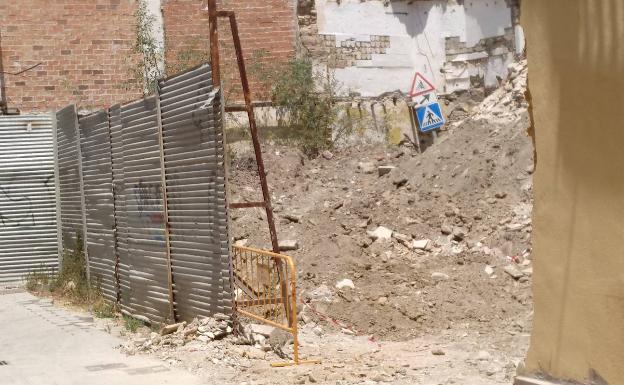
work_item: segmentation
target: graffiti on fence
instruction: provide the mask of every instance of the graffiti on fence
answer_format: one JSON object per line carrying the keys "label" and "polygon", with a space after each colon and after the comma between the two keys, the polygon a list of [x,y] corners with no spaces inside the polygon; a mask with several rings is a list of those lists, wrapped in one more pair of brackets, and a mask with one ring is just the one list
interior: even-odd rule
{"label": "graffiti on fence", "polygon": [[[134,198],[136,202],[139,213],[139,217],[148,224],[163,225],[165,221],[163,212],[162,203],[163,197],[161,185],[156,183],[146,183],[141,180],[139,183],[134,185],[133,190]],[[159,235],[152,238],[159,240],[164,240],[163,236]]]}
{"label": "graffiti on fence", "polygon": [[[3,227],[22,227],[35,226],[37,223],[35,217],[35,213],[33,209],[33,204],[30,196],[23,192],[19,192],[18,184],[32,182],[32,181],[17,177],[11,177],[8,183],[0,185],[0,225]],[[54,195],[54,174],[50,174],[41,181],[42,185],[49,194]]]}

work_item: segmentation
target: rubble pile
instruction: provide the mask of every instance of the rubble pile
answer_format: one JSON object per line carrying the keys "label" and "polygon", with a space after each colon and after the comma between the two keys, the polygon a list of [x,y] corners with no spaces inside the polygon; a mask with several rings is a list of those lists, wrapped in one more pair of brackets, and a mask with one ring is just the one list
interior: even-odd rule
{"label": "rubble pile", "polygon": [[[200,350],[211,349],[222,353],[224,361],[233,363],[232,359],[237,359],[243,357],[254,359],[265,359],[266,353],[271,352],[282,358],[288,358],[292,353],[292,335],[268,325],[256,324],[248,324],[244,326],[239,326],[238,332],[235,332],[231,317],[223,314],[215,314],[214,317],[194,318],[191,323],[183,322],[163,327],[159,332],[155,332],[146,327],[140,328],[136,334],[131,334],[127,343],[121,347],[126,354],[147,353],[169,353],[185,346]],[[231,346],[247,346],[247,349],[235,349],[227,352]]]}
{"label": "rubble pile", "polygon": [[490,121],[511,121],[517,119],[521,113],[528,108],[528,103],[525,98],[528,71],[526,59],[520,62],[514,62],[509,65],[509,76],[505,83],[491,94],[480,104],[476,110],[475,119],[484,119]]}
{"label": "rubble pile", "polygon": [[[465,324],[485,332],[506,323],[516,325],[519,314],[530,312],[533,147],[526,131],[529,121],[524,92],[526,85],[526,63],[510,65],[511,74],[504,85],[489,96],[462,121],[454,123],[420,154],[408,144],[400,147],[366,146],[347,148],[308,161],[296,149],[268,144],[263,149],[276,217],[279,237],[297,243],[297,249],[289,250],[297,265],[300,297],[331,319],[377,338],[403,340]],[[260,210],[240,210],[232,215],[232,229],[235,239],[255,247],[270,249],[265,217]],[[231,169],[232,193],[238,201],[258,201],[257,190],[250,187],[258,180],[252,165],[253,153],[239,153]],[[519,330],[528,330],[531,324],[520,316]],[[332,324],[310,313],[313,322]]]}

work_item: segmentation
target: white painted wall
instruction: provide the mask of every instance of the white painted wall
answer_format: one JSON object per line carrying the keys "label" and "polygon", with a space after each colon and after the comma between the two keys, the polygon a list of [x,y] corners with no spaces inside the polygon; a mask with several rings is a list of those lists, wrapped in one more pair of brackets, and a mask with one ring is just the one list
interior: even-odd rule
{"label": "white painted wall", "polygon": [[512,27],[511,12],[504,0],[466,0],[462,6],[451,0],[418,1],[394,1],[386,6],[380,1],[342,0],[339,5],[335,0],[316,0],[317,23],[320,34],[335,35],[337,46],[341,41],[352,39],[360,41],[370,39],[370,35],[390,35],[390,47],[385,54],[373,54],[373,60],[358,60],[355,66],[335,70],[335,77],[343,84],[344,92],[357,92],[364,96],[376,96],[385,92],[398,90],[408,92],[415,71],[422,72],[434,82],[440,93],[469,88],[471,75],[481,75],[486,79],[486,86],[496,86],[496,76],[506,77],[507,65],[512,59],[513,53],[501,52],[491,57],[471,58],[463,57],[453,58],[453,65],[447,65],[445,42],[446,37],[458,37],[469,46],[477,44],[481,39],[505,34],[505,28]]}
{"label": "white painted wall", "polygon": [[[165,44],[164,37],[164,22],[161,5],[161,0],[145,0],[147,5],[147,9],[150,14],[154,17],[154,22],[153,27],[151,33],[160,48],[164,51]],[[165,67],[164,58],[164,54],[159,63],[159,68],[162,74],[164,72]]]}

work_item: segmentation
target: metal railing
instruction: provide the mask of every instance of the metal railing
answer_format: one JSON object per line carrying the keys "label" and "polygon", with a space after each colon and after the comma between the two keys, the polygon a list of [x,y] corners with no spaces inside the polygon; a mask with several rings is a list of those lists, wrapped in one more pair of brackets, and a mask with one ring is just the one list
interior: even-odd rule
{"label": "metal railing", "polygon": [[296,275],[294,260],[289,256],[262,250],[238,246],[232,246],[232,280],[234,287],[235,310],[241,316],[262,322],[290,333],[293,337],[293,362],[287,362],[273,363],[272,366],[278,367],[311,363],[319,363],[319,360],[300,360],[298,338]]}

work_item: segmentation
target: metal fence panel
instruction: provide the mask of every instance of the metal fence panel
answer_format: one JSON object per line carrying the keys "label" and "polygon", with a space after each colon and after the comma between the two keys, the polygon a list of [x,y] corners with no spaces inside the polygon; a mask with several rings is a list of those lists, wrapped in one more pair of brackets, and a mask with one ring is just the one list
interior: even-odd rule
{"label": "metal fence panel", "polygon": [[108,111],[101,111],[79,119],[81,155],[85,204],[86,230],[86,240],[91,283],[99,289],[105,298],[115,301],[117,297],[117,284],[115,274],[116,259],[115,252],[114,218],[113,205],[112,182],[111,148]]}
{"label": "metal fence panel", "polygon": [[57,145],[57,161],[59,176],[59,186],[61,217],[62,245],[71,251],[75,248],[76,234],[84,231],[84,223],[82,196],[81,166],[79,152],[78,121],[75,106],[70,105],[56,113],[57,125],[56,129]]}
{"label": "metal fence panel", "polygon": [[219,96],[213,92],[210,66],[205,65],[181,75],[162,81],[159,85],[169,220],[171,253],[176,311],[180,318],[188,320],[198,315],[210,315],[218,312],[231,313],[230,263],[225,184],[224,149]]}
{"label": "metal fence panel", "polygon": [[154,96],[121,106],[123,158],[123,171],[126,221],[127,225],[127,260],[122,263],[128,265],[130,290],[122,291],[121,296],[122,304],[126,305],[133,314],[143,314],[153,322],[163,322],[169,313],[168,267],[165,240],[165,225],[163,211],[163,197],[161,177],[160,152],[156,100]]}
{"label": "metal fence panel", "polygon": [[53,136],[53,121],[51,115],[0,116],[0,283],[5,284],[22,282],[25,274],[32,270],[42,267],[55,270],[58,266],[58,240],[56,214],[55,177]]}

